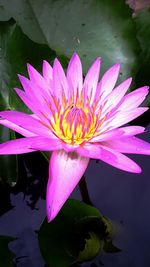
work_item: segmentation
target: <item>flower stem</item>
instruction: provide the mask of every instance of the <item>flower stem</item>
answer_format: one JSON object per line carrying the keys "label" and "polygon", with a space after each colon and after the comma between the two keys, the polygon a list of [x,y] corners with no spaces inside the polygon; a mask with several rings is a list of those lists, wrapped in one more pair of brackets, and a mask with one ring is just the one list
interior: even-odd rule
{"label": "flower stem", "polygon": [[93,206],[92,202],[89,195],[87,185],[85,176],[83,175],[78,184],[79,185],[79,189],[82,197],[83,202],[84,202],[89,205]]}

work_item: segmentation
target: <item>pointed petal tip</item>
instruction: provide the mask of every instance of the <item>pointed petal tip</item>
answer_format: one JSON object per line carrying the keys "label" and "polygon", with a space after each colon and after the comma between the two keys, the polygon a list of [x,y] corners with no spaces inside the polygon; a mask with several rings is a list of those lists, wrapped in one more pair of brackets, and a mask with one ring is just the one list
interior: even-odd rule
{"label": "pointed petal tip", "polygon": [[23,85],[23,83],[28,81],[30,80],[26,77],[20,74],[17,74],[18,77],[22,85]]}
{"label": "pointed petal tip", "polygon": [[120,70],[121,66],[121,63],[115,63],[117,64],[113,65],[114,69],[119,70]]}
{"label": "pointed petal tip", "polygon": [[46,60],[43,60],[43,66],[46,65],[46,66],[49,65],[50,67],[50,63]]}
{"label": "pointed petal tip", "polygon": [[55,58],[53,62],[53,68],[56,64],[60,64],[59,60],[57,59],[59,58]]}
{"label": "pointed petal tip", "polygon": [[98,56],[94,61],[92,65],[94,65],[98,68],[100,68],[101,60],[100,56],[99,58]]}
{"label": "pointed petal tip", "polygon": [[[119,75],[120,67],[121,69],[121,64],[119,63],[117,63],[113,65],[107,70],[109,71],[111,75],[115,75],[113,74]],[[107,72],[107,71],[106,70],[106,72]]]}
{"label": "pointed petal tip", "polygon": [[101,61],[101,57],[99,56],[97,57],[96,57],[94,61],[97,62]]}
{"label": "pointed petal tip", "polygon": [[58,71],[56,72],[59,72],[62,71],[60,72],[64,71],[62,66],[61,63],[58,58],[55,58],[53,62],[53,71],[56,70]]}
{"label": "pointed petal tip", "polygon": [[27,70],[30,78],[31,80],[32,76],[34,76],[37,71],[30,63],[28,63],[26,64],[27,68]]}
{"label": "pointed petal tip", "polygon": [[81,62],[79,55],[75,52],[74,52],[70,60],[70,62],[74,61],[78,61]]}
{"label": "pointed petal tip", "polygon": [[149,90],[150,86],[146,85],[142,87],[144,88],[148,90]]}
{"label": "pointed petal tip", "polygon": [[15,86],[14,90],[16,94],[20,97],[20,92],[24,93],[25,95],[25,91],[23,89],[17,88]]}
{"label": "pointed petal tip", "polygon": [[51,156],[49,167],[49,178],[47,186],[46,201],[46,209],[48,221],[52,221],[56,216],[59,212],[70,195],[81,178],[87,167],[90,160],[86,158],[74,153],[67,153],[63,150],[59,150],[57,151],[53,151],[52,155]]}
{"label": "pointed petal tip", "polygon": [[[148,110],[149,110],[149,107],[141,107],[141,111],[142,109],[143,111],[141,115]],[[139,106],[139,108],[140,108],[140,107]]]}
{"label": "pointed petal tip", "polygon": [[126,81],[128,81],[128,83],[131,83],[133,79],[132,77],[128,77]]}
{"label": "pointed petal tip", "polygon": [[15,87],[14,90],[16,93],[21,90],[22,91],[24,91],[19,88]]}
{"label": "pointed petal tip", "polygon": [[47,222],[49,223],[54,220],[58,213],[53,213],[49,210],[51,209],[47,207],[47,212],[46,210],[47,218]]}
{"label": "pointed petal tip", "polygon": [[47,215],[47,223],[50,223],[52,221],[50,217],[49,219]]}
{"label": "pointed petal tip", "polygon": [[31,74],[33,70],[34,72],[34,67],[29,63],[27,63],[26,66],[27,66],[27,70],[30,77],[30,72]]}
{"label": "pointed petal tip", "polygon": [[143,172],[142,171],[141,167],[137,165],[138,167],[135,172],[135,173],[139,174]]}
{"label": "pointed petal tip", "polygon": [[21,79],[25,76],[20,75],[22,74],[17,74],[18,77],[20,81],[21,81]]}
{"label": "pointed petal tip", "polygon": [[139,165],[136,164],[136,168],[134,165],[134,168],[129,170],[128,172],[131,173],[135,174],[139,174],[142,173],[142,170]]}
{"label": "pointed petal tip", "polygon": [[48,201],[46,204],[46,210],[47,222],[50,223],[51,222],[56,218],[60,211],[62,207],[60,207],[60,208],[56,210],[57,209],[52,208],[48,205]]}
{"label": "pointed petal tip", "polygon": [[121,62],[120,64],[119,62],[114,64],[109,68],[108,69],[108,70],[112,68],[116,68],[117,69],[121,67]]}
{"label": "pointed petal tip", "polygon": [[132,93],[136,95],[137,94],[141,94],[141,96],[146,97],[149,92],[149,86],[145,86],[138,88],[131,92],[132,95]]}
{"label": "pointed petal tip", "polygon": [[150,88],[149,86],[145,86],[144,85],[143,90],[145,90],[145,91],[146,96],[149,92],[149,88]]}
{"label": "pointed petal tip", "polygon": [[33,68],[31,64],[29,63],[26,64],[27,68],[28,69]]}
{"label": "pointed petal tip", "polygon": [[128,78],[121,83],[122,85],[128,87],[127,92],[132,82],[133,78],[131,77]]}
{"label": "pointed petal tip", "polygon": [[76,52],[75,51],[72,55],[72,57],[79,57],[78,53]]}

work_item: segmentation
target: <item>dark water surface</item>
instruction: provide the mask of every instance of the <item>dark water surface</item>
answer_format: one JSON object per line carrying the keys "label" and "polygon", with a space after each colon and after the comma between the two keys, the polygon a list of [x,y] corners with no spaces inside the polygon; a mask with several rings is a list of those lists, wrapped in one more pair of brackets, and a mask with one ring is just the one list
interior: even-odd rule
{"label": "dark water surface", "polygon": [[[141,155],[136,156],[132,155],[131,158],[135,159],[137,163],[141,166],[143,170],[142,174],[130,174],[116,169],[101,162],[97,164],[95,161],[91,161],[85,175],[87,179],[88,188],[93,203],[102,213],[113,221],[114,231],[113,243],[123,251],[116,254],[109,254],[103,253],[92,262],[83,264],[82,267],[96,267],[100,266],[113,267],[150,267],[150,174],[150,157]],[[40,254],[37,237],[35,230],[39,229],[40,225],[45,217],[45,201],[44,199],[46,184],[45,174],[43,174],[43,180],[41,180],[29,177],[23,190],[19,193],[15,192],[10,195],[11,204],[14,208],[3,214],[0,219],[0,235],[11,235],[19,238],[11,244],[11,248],[17,256],[15,261],[17,267],[44,267],[45,263]],[[71,197],[81,199],[78,188],[76,188]],[[146,132],[143,136],[144,139],[150,142],[150,133]],[[147,129],[150,131],[150,124]],[[47,171],[45,166],[45,173]]]}

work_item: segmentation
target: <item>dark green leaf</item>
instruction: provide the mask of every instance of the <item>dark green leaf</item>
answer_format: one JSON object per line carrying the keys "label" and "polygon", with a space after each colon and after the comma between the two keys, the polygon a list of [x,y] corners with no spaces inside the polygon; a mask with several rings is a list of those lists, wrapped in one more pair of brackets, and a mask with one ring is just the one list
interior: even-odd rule
{"label": "dark green leaf", "polygon": [[85,204],[77,200],[73,200],[69,199],[59,213],[55,220],[48,224],[46,220],[44,222],[41,227],[39,231],[39,240],[41,252],[48,265],[52,267],[66,267],[80,259],[88,260],[94,257],[98,252],[101,248],[101,242],[95,230],[95,225],[100,222],[102,217],[98,210],[91,206]]}
{"label": "dark green leaf", "polygon": [[[16,183],[18,178],[18,171],[17,156],[11,155],[2,155],[4,156],[0,156],[0,181],[5,182],[6,182],[11,186],[15,186]],[[3,127],[0,124],[0,143],[2,143],[10,139],[14,139],[16,134],[7,128]]]}
{"label": "dark green leaf", "polygon": [[136,57],[139,50],[134,24],[132,17],[131,11],[123,0],[118,1],[108,0],[104,1],[100,0],[82,0],[78,1],[74,0],[70,1],[70,0],[36,0],[17,0],[13,1],[5,0],[1,0],[1,4],[6,14],[8,11],[21,27],[24,32],[33,40],[40,43],[48,44],[50,48],[54,49],[57,53],[70,57],[74,51],[78,52],[83,62],[85,71],[95,57],[100,56],[103,58],[103,71],[116,62],[122,62],[121,79],[124,79],[136,70]]}
{"label": "dark green leaf", "polygon": [[15,109],[28,112],[28,110],[22,102],[17,96],[12,88],[17,86],[21,87],[19,80],[17,76],[17,73],[25,74],[27,76],[26,64],[29,63],[31,64],[41,71],[42,67],[42,61],[45,59],[52,60],[56,54],[50,50],[47,46],[43,45],[39,45],[33,42],[29,39],[21,32],[20,28],[11,22],[1,22],[0,25],[1,26],[0,30],[2,37],[0,64],[0,75],[1,81],[0,88],[1,96],[0,101],[2,101],[1,108],[6,108]]}
{"label": "dark green leaf", "polygon": [[14,253],[11,252],[8,247],[9,242],[13,241],[16,239],[11,237],[5,236],[0,236],[0,266],[5,267],[13,267],[13,263],[12,261],[15,256]]}
{"label": "dark green leaf", "polygon": [[[16,94],[13,88],[16,87],[21,87],[16,73],[19,73],[27,75],[26,66],[27,62],[32,64],[36,67],[41,70],[42,64],[43,59],[53,60],[55,53],[50,50],[49,48],[44,45],[40,45],[33,42],[29,39],[23,34],[18,26],[17,27],[13,20],[8,22],[0,22],[0,110],[9,109],[14,109],[19,110],[25,112],[29,112],[28,108],[26,107]],[[0,157],[0,179],[9,183],[12,187],[17,182],[18,172],[17,160],[16,156],[10,156],[6,155]],[[0,144],[8,140],[15,138],[15,134],[14,134],[5,127],[0,126]]]}
{"label": "dark green leaf", "polygon": [[9,103],[9,97],[8,84],[10,80],[10,76],[11,72],[10,64],[7,58],[7,49],[8,41],[11,36],[15,26],[13,22],[4,23],[0,22],[0,110],[2,110],[5,108],[10,108]]}
{"label": "dark green leaf", "polygon": [[[7,58],[7,47],[9,39],[12,34],[14,30],[14,24],[12,21],[5,23],[0,22],[0,110],[6,109],[10,109],[9,102],[9,92],[8,85],[10,81],[11,70],[10,65]],[[0,157],[0,180],[9,183],[9,185],[14,186],[17,180],[18,175],[17,164],[17,160],[16,156],[13,156],[5,155]],[[11,136],[12,132],[8,129],[3,127],[0,124],[0,143],[2,143],[10,139],[12,139],[15,137]]]}
{"label": "dark green leaf", "polygon": [[[145,85],[150,85],[150,9],[143,11],[138,13],[138,14],[135,18],[136,25],[137,31],[137,37],[139,41],[141,48],[141,52],[139,56],[139,71],[138,71],[136,80],[138,88],[139,87]],[[148,97],[144,103],[144,105],[150,105],[150,97]]]}
{"label": "dark green leaf", "polygon": [[148,57],[150,57],[150,8],[146,10],[138,13],[138,14],[135,18],[136,25],[137,31],[137,37],[139,41],[143,52],[145,52]]}

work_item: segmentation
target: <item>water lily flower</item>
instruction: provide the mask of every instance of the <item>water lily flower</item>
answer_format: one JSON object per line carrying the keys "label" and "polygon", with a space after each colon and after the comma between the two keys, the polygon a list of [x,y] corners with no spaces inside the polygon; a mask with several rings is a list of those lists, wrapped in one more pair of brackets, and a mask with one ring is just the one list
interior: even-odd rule
{"label": "water lily flower", "polygon": [[100,160],[122,170],[134,173],[140,173],[141,169],[135,162],[123,154],[129,153],[150,155],[150,144],[136,137],[136,135],[144,132],[145,128],[138,126],[122,126],[144,113],[148,108],[139,106],[143,101],[148,93],[148,87],[145,86],[127,94],[126,93],[131,83],[132,78],[129,78],[116,87],[115,86],[119,73],[120,65],[116,64],[106,71],[99,82],[100,62],[100,58],[96,59],[88,71],[84,80],[83,78],[81,61],[78,55],[74,53],[68,65],[66,75],[58,59],[54,60],[53,68],[47,61],[43,61],[43,71],[41,76],[31,65],[27,65],[29,79],[19,74],[19,78],[24,90],[16,88],[15,90],[18,95],[26,105],[32,112],[32,115],[17,111],[4,111],[0,112],[0,124],[12,129],[25,137],[0,144],[0,154],[18,154],[38,151],[52,151],[49,166],[49,180],[48,180],[46,201],[47,205],[47,213],[48,221],[53,220],[83,175],[88,165],[90,158]]}

